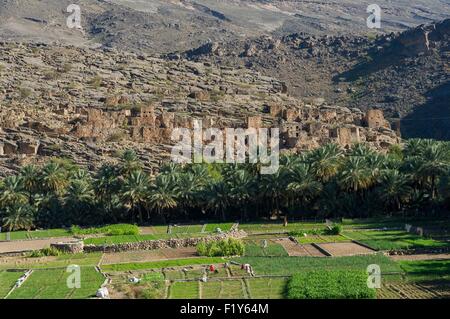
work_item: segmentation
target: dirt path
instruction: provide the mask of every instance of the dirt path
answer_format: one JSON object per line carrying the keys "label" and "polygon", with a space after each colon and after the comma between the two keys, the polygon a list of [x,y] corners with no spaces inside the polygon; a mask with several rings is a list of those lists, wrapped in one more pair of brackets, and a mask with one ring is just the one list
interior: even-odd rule
{"label": "dirt path", "polygon": [[320,257],[324,257],[324,254],[317,249],[317,248],[312,245],[308,244],[300,245],[294,242],[287,238],[283,238],[276,241],[277,242],[283,246],[283,247],[289,255],[290,256],[305,256]]}
{"label": "dirt path", "polygon": [[399,261],[410,261],[431,260],[445,260],[450,259],[450,254],[419,254],[415,255],[397,255],[389,256],[392,260]]}
{"label": "dirt path", "polygon": [[36,250],[48,247],[53,243],[73,241],[77,239],[71,237],[58,237],[60,238],[44,239],[26,240],[22,241],[18,241],[0,242],[0,254],[3,253],[21,252],[24,251]]}

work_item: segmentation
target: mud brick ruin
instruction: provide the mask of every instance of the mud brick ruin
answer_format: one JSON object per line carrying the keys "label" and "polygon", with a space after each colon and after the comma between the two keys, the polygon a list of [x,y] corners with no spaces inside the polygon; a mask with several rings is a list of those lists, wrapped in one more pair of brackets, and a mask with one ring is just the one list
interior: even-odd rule
{"label": "mud brick ruin", "polygon": [[369,109],[365,114],[360,110],[327,104],[323,98],[301,99],[287,95],[286,83],[245,68],[234,68],[182,60],[170,61],[150,56],[110,50],[81,48],[59,45],[8,43],[0,43],[1,50],[0,63],[4,69],[0,82],[0,176],[5,176],[28,163],[41,164],[53,157],[63,157],[89,169],[95,169],[106,163],[116,163],[120,152],[128,148],[133,148],[149,170],[157,169],[162,162],[170,160],[171,148],[177,142],[170,139],[174,128],[193,128],[194,120],[201,121],[202,128],[217,128],[223,131],[227,128],[280,128],[280,148],[286,152],[297,152],[314,149],[327,143],[336,143],[347,149],[354,143],[365,142],[375,149],[385,151],[392,145],[401,142],[397,128],[392,131],[381,110]]}

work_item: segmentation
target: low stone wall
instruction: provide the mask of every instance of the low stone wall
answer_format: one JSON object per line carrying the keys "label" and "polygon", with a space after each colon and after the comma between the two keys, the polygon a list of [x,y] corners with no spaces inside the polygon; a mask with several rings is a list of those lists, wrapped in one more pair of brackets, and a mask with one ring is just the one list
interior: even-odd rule
{"label": "low stone wall", "polygon": [[115,244],[97,246],[95,245],[84,245],[84,252],[117,252],[141,250],[153,250],[165,248],[195,247],[199,242],[206,242],[217,241],[229,238],[241,239],[248,235],[242,230],[232,230],[232,231],[220,234],[205,237],[193,238],[176,238],[165,240],[153,240],[129,243]]}
{"label": "low stone wall", "polygon": [[53,248],[54,248],[66,253],[73,253],[71,254],[82,253],[84,250],[84,245],[83,241],[76,241],[74,242],[65,242],[53,243],[49,246]]}
{"label": "low stone wall", "polygon": [[419,248],[415,249],[395,250],[389,251],[384,254],[388,255],[406,255],[427,254],[438,254],[449,253],[450,251],[450,247],[440,247],[438,248]]}

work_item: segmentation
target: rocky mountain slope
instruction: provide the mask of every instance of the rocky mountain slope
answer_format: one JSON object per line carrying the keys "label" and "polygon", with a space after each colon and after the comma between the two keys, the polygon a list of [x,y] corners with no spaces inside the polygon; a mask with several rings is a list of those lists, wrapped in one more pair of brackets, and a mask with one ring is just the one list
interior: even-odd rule
{"label": "rocky mountain slope", "polygon": [[[78,0],[42,0],[38,1],[0,0],[0,37],[6,39],[40,41],[56,41],[73,44],[98,44],[123,48],[127,50],[143,50],[147,53],[166,53],[178,50],[186,50],[200,45],[209,39],[213,41],[231,41],[264,35],[284,36],[293,33],[304,32],[311,35],[367,35],[371,31],[366,27],[367,7],[373,1],[347,0],[293,0],[289,1],[275,0]],[[419,24],[445,19],[450,15],[450,0],[400,0],[394,1],[380,0],[376,2],[382,9],[382,27],[379,33],[404,30]],[[83,32],[68,29],[65,22],[69,14],[65,9],[72,3],[78,4],[81,8]]]}
{"label": "rocky mountain slope", "polygon": [[393,33],[368,37],[340,36],[313,36],[303,33],[295,33],[281,38],[265,36],[231,43],[209,42],[197,48],[182,52],[175,52],[166,56],[173,59],[184,58],[196,61],[212,61],[219,65],[244,66],[270,76],[275,76],[286,82],[290,94],[300,97],[324,97],[329,101],[350,107],[355,107],[363,110],[374,107],[383,109],[393,123],[401,120],[402,132],[405,137],[428,137],[442,139],[450,139],[449,130],[450,124],[448,98],[448,92],[450,60],[450,18],[441,22],[417,27],[401,33]]}
{"label": "rocky mountain slope", "polygon": [[358,142],[366,142],[378,149],[388,149],[391,145],[399,142],[399,138],[384,119],[381,111],[373,110],[365,114],[359,110],[328,104],[322,99],[299,99],[288,96],[283,82],[244,68],[217,67],[208,62],[168,61],[143,54],[137,54],[109,49],[93,49],[54,45],[0,42],[0,122],[0,175],[31,162],[40,162],[54,156],[68,158],[79,164],[92,168],[115,161],[121,150],[134,148],[149,169],[158,167],[160,161],[168,160],[173,142],[170,138],[174,128],[193,128],[193,119],[200,119],[205,127],[224,128],[277,127],[281,132],[281,148],[285,151],[294,151],[314,148],[326,143],[335,142],[345,147]]}
{"label": "rocky mountain slope", "polygon": [[[181,57],[196,61],[214,63],[218,66],[243,67],[257,71],[266,76],[278,78],[287,84],[289,94],[298,97],[324,97],[330,103],[363,109],[381,107],[393,123],[400,120],[404,137],[430,137],[449,140],[446,98],[448,83],[448,37],[443,36],[426,38],[425,34],[431,33],[435,27],[448,31],[448,22],[441,24],[432,23],[450,17],[450,0],[421,0],[377,1],[382,9],[382,29],[374,31],[366,27],[366,9],[371,1],[338,0],[324,1],[320,0],[298,1],[244,0],[223,1],[217,0],[82,0],[74,1],[81,7],[83,30],[68,29],[66,25],[67,7],[74,0],[46,0],[36,1],[0,0],[0,40],[61,43],[84,47],[112,47],[127,51],[177,59]],[[425,23],[428,27],[415,29],[404,36],[405,43],[399,44],[397,32]],[[403,55],[411,45],[414,55]],[[427,118],[433,125],[428,125]]]}

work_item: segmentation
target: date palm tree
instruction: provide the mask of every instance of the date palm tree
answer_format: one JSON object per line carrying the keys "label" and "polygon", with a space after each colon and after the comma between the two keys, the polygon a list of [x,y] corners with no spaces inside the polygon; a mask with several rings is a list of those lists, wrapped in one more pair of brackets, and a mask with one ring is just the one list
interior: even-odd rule
{"label": "date palm tree", "polygon": [[118,169],[116,167],[109,165],[103,165],[97,173],[94,180],[93,184],[95,195],[100,206],[100,207],[107,216],[107,217],[112,218],[114,222],[117,222],[117,214],[122,203],[119,197],[120,185],[118,177],[119,175]]}
{"label": "date palm tree", "polygon": [[205,201],[207,209],[213,210],[215,215],[220,214],[223,221],[227,220],[226,210],[230,205],[230,199],[229,190],[226,183],[223,181],[219,181],[214,183],[209,184],[203,192],[204,193],[203,197]]}
{"label": "date palm tree", "polygon": [[358,192],[366,190],[374,184],[374,178],[373,174],[371,170],[367,165],[367,163],[364,157],[348,157],[344,163],[342,169],[338,178],[338,183],[341,188],[346,191]]}
{"label": "date palm tree", "polygon": [[23,167],[20,171],[20,176],[22,179],[23,187],[25,191],[27,191],[29,199],[29,203],[32,204],[33,193],[34,194],[38,192],[39,184],[39,172],[38,168],[34,165],[28,165]]}
{"label": "date palm tree", "polygon": [[421,158],[421,163],[418,169],[417,174],[425,180],[430,182],[431,196],[432,201],[437,198],[438,192],[437,186],[439,177],[445,175],[450,167],[450,152],[448,148],[445,143],[436,142],[427,145],[422,153]]}
{"label": "date palm tree", "polygon": [[290,194],[294,201],[300,204],[300,207],[304,208],[306,204],[311,201],[319,195],[323,188],[322,183],[318,182],[314,177],[311,166],[306,164],[301,164],[290,170],[288,177],[289,183],[287,186],[287,190]]}
{"label": "date palm tree", "polygon": [[29,230],[33,227],[33,209],[28,203],[22,204],[17,203],[7,207],[4,219],[2,219],[3,225],[9,231],[22,230],[20,229]]}
{"label": "date palm tree", "polygon": [[341,166],[343,157],[343,153],[339,146],[335,144],[328,144],[324,146],[317,149],[311,153],[308,159],[311,164],[311,170],[319,180],[323,182],[327,182],[337,174]]}
{"label": "date palm tree", "polygon": [[11,206],[17,204],[23,204],[27,202],[28,197],[23,184],[23,178],[14,175],[5,178],[1,186],[0,191],[0,207],[6,207]]}
{"label": "date palm tree", "polygon": [[49,193],[53,193],[58,196],[64,194],[65,190],[69,183],[68,176],[67,172],[64,170],[60,164],[51,162],[44,166],[40,178],[40,184],[42,187],[44,192]]}
{"label": "date palm tree", "polygon": [[126,150],[122,153],[121,158],[121,163],[119,166],[121,175],[125,177],[131,174],[131,173],[142,169],[142,164],[139,159],[135,151],[131,150]]}
{"label": "date palm tree", "polygon": [[128,206],[134,220],[134,212],[137,211],[139,216],[140,221],[142,224],[143,220],[142,209],[147,206],[147,199],[149,188],[149,181],[147,176],[142,171],[139,170],[135,171],[131,171],[129,175],[124,179],[121,191],[121,197]]}
{"label": "date palm tree", "polygon": [[255,181],[252,175],[247,171],[243,169],[234,169],[231,173],[227,178],[227,186],[230,191],[230,196],[236,205],[241,211],[241,220],[247,219],[247,210],[252,198],[253,198],[254,184]]}
{"label": "date palm tree", "polygon": [[76,180],[72,180],[70,184],[64,197],[65,209],[69,212],[69,216],[72,218],[74,223],[84,223],[93,209],[95,196],[91,185],[88,181],[80,179]]}
{"label": "date palm tree", "polygon": [[378,197],[386,206],[391,213],[393,208],[400,212],[403,203],[407,202],[409,200],[412,193],[412,189],[410,185],[407,177],[396,170],[384,170],[380,178],[380,186],[378,186],[377,193]]}
{"label": "date palm tree", "polygon": [[177,201],[178,196],[177,191],[173,184],[173,180],[170,176],[166,174],[161,174],[163,175],[158,175],[150,187],[147,199],[149,206],[160,216],[166,221],[167,217],[166,214],[167,210],[177,207],[178,202]]}

